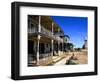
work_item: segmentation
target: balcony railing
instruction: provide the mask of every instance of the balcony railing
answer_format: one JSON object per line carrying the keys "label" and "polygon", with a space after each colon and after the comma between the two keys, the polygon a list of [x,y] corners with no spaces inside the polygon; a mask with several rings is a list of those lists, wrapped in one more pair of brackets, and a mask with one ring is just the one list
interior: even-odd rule
{"label": "balcony railing", "polygon": [[42,33],[49,36],[49,37],[53,37],[52,31],[51,33],[50,31],[46,29],[42,26],[41,29],[41,33]]}
{"label": "balcony railing", "polygon": [[[42,25],[41,28],[41,32],[42,34],[47,35],[52,38],[58,41],[63,42],[63,39],[61,38],[57,35],[53,35],[52,32],[51,32],[43,27]],[[28,33],[37,33],[38,31],[38,27],[30,27],[32,28],[28,28]]]}
{"label": "balcony railing", "polygon": [[59,41],[62,42],[63,42],[63,39],[56,35],[54,35],[54,39]]}
{"label": "balcony railing", "polygon": [[30,27],[32,28],[28,28],[28,33],[34,33],[38,32],[38,28],[36,27]]}

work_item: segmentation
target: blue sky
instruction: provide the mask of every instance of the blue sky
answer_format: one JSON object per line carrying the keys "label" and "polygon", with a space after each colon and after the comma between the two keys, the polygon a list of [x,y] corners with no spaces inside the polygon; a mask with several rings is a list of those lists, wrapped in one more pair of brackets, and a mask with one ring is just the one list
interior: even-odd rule
{"label": "blue sky", "polygon": [[88,19],[87,17],[76,17],[64,16],[66,17],[62,16],[51,16],[52,18],[56,23],[57,24],[62,28],[65,34],[65,35],[69,35],[70,36],[70,40],[76,47],[80,47],[81,48],[84,43],[84,40],[86,36],[87,38],[87,33]]}

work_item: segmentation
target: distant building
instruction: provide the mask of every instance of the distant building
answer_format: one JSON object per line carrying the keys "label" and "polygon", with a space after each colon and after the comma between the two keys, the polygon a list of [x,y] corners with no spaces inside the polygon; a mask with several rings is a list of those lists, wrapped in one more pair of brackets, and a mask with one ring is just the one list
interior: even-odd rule
{"label": "distant building", "polygon": [[86,39],[84,40],[83,49],[87,49],[88,48],[87,44],[87,40]]}

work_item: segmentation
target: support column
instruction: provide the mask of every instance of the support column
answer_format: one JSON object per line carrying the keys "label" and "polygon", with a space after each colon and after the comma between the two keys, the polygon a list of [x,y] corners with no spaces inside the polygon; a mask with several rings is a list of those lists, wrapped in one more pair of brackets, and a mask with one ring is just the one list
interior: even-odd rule
{"label": "support column", "polygon": [[[54,46],[54,40],[52,38],[51,43],[52,49],[51,48],[52,52],[52,56],[53,58]],[[52,36],[53,38],[54,32],[53,28],[54,24],[53,21],[52,24]]]}
{"label": "support column", "polygon": [[38,35],[37,40],[37,65],[39,65],[39,47],[40,39],[40,35]]}
{"label": "support column", "polygon": [[63,38],[62,45],[62,51],[64,51],[64,40]]}
{"label": "support column", "polygon": [[39,65],[39,40],[37,36],[37,58],[36,56],[37,60],[37,65]]}
{"label": "support column", "polygon": [[54,40],[51,40],[51,46],[52,50],[51,48],[52,52],[52,55],[51,56],[53,57],[54,46],[53,48],[54,45],[53,44]]}
{"label": "support column", "polygon": [[59,40],[58,42],[58,56],[59,54]]}
{"label": "support column", "polygon": [[39,21],[38,28],[38,32],[41,32],[41,16],[39,16]]}
{"label": "support column", "polygon": [[54,33],[54,28],[53,30],[54,23],[52,21],[52,36]]}
{"label": "support column", "polygon": [[29,18],[29,25],[28,32],[31,33],[32,32],[31,21]]}
{"label": "support column", "polygon": [[[60,38],[58,41],[58,56],[59,54],[59,47],[60,41],[59,43]],[[58,34],[59,32],[59,27],[58,29]]]}
{"label": "support column", "polygon": [[[37,67],[39,64],[39,49],[40,37],[41,37],[38,33],[37,38]],[[41,32],[41,16],[39,16],[39,20],[38,27],[38,32]]]}
{"label": "support column", "polygon": [[63,43],[61,43],[61,51],[63,51]]}

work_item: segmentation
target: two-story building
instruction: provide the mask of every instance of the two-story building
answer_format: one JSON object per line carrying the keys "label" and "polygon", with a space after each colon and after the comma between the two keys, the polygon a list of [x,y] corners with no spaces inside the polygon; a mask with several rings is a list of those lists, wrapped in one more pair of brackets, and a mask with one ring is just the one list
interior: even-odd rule
{"label": "two-story building", "polygon": [[28,15],[28,66],[36,66],[47,65],[52,63],[52,57],[56,55],[62,55],[64,50],[64,43],[66,43],[66,40],[64,40],[64,33],[62,29],[58,26],[50,16],[44,16],[32,15]]}

